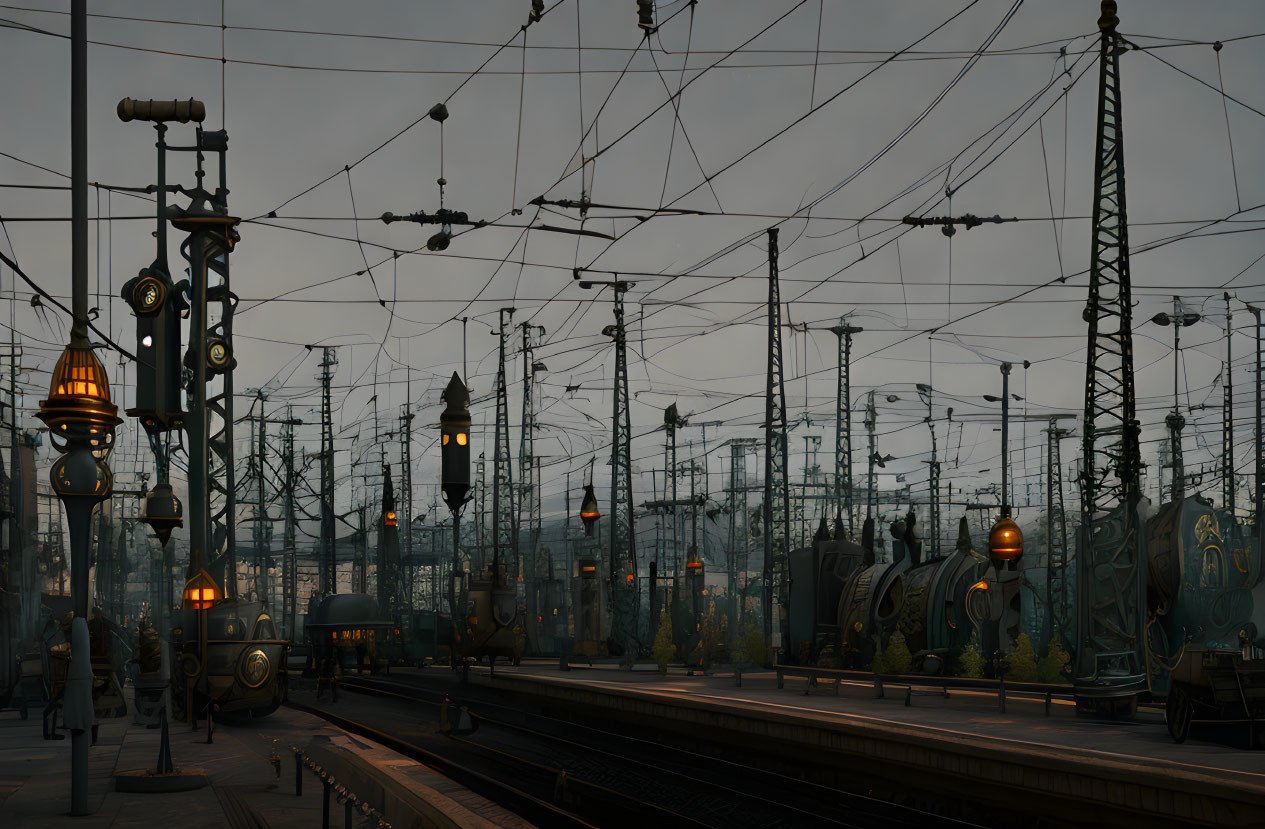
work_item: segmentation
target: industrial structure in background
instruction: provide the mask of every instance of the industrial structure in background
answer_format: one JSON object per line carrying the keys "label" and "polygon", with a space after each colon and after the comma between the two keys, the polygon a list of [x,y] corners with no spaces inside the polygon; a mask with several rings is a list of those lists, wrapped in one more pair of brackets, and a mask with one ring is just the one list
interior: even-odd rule
{"label": "industrial structure in background", "polygon": [[[75,139],[74,326],[40,413],[57,453],[49,494],[34,481],[39,433],[24,429],[17,416],[20,345],[11,337],[5,422],[11,451],[0,469],[0,517],[7,526],[6,566],[0,572],[0,703],[20,696],[14,650],[61,648],[65,677],[100,676],[94,700],[66,682],[63,719],[74,733],[76,769],[84,763],[84,725],[111,709],[124,652],[157,652],[136,684],[138,705],[151,714],[168,710],[189,724],[268,715],[286,699],[288,655],[303,654],[307,672],[331,677],[336,666],[449,665],[537,656],[617,660],[626,667],[654,655],[664,622],[673,657],[692,669],[714,661],[798,664],[880,671],[885,654],[908,650],[909,670],[926,675],[957,673],[971,652],[999,679],[1023,636],[1041,654],[1069,657],[1062,674],[1085,713],[1128,717],[1141,701],[1163,701],[1172,738],[1183,741],[1197,722],[1265,719],[1265,585],[1261,584],[1265,481],[1262,457],[1261,309],[1245,305],[1255,322],[1255,457],[1250,514],[1236,509],[1235,442],[1231,297],[1227,292],[1219,506],[1189,491],[1178,383],[1182,328],[1202,320],[1179,300],[1150,322],[1173,328],[1174,396],[1155,507],[1145,499],[1135,380],[1119,58],[1128,48],[1111,0],[1101,4],[1084,396],[1080,423],[1069,413],[1011,416],[1011,375],[1030,363],[1000,361],[1000,408],[979,421],[1000,426],[1000,490],[965,493],[948,475],[954,408],[941,447],[935,408],[952,395],[919,382],[917,427],[931,431],[926,483],[881,490],[880,407],[901,398],[869,389],[857,399],[866,436],[864,477],[854,477],[853,344],[863,330],[848,313],[828,329],[836,338],[832,472],[815,467],[820,434],[805,434],[803,482],[792,485],[783,331],[790,324],[779,280],[779,227],[768,227],[764,413],[760,433],[707,443],[707,424],[672,402],[664,407],[662,470],[652,470],[652,496],[639,504],[635,491],[629,354],[625,304],[637,284],[612,271],[572,270],[578,289],[611,292],[613,322],[601,329],[614,354],[601,388],[612,406],[603,439],[568,460],[564,517],[548,516],[543,504],[543,414],[549,407],[544,329],[505,307],[496,312],[497,368],[490,393],[472,399],[469,370],[453,371],[439,398],[439,481],[414,480],[415,444],[431,446],[414,420],[439,390],[414,393],[410,367],[397,429],[379,435],[375,392],[373,442],[351,465],[369,469],[349,511],[339,512],[339,463],[348,441],[335,424],[336,346],[307,345],[319,371],[319,421],[297,419],[292,402],[265,412],[270,391],[256,389],[249,459],[235,464],[233,319],[239,301],[228,279],[240,221],[228,211],[226,130],[204,130],[205,106],[199,100],[118,102],[120,119],[153,123],[157,136],[155,257],[120,292],[135,314],[135,418],[149,439],[154,487],[118,488],[107,464],[118,420],[105,369],[90,344],[80,236],[85,232],[81,147]],[[1011,467],[1011,420],[1043,421],[1042,516],[1021,526]],[[441,225],[425,247],[440,253],[454,240],[453,226],[484,226],[442,206],[446,179],[440,177],[440,211],[382,219]],[[522,400],[517,478],[512,464],[509,371],[521,342]],[[175,282],[168,263],[168,223],[186,236],[178,246],[190,278]],[[194,187],[168,184],[168,158],[193,156]],[[1002,223],[969,215],[903,219],[914,227]],[[92,514],[96,516],[96,614],[89,633]],[[192,144],[168,147],[166,133],[172,125],[195,124]],[[1082,441],[1074,481],[1062,465],[1062,442]],[[305,458],[296,435],[304,426],[319,427],[319,450]],[[594,207],[583,185],[580,199],[532,202],[582,212]],[[187,496],[179,500],[170,473],[187,452]],[[70,559],[70,592],[40,593]],[[122,643],[114,660],[80,658],[106,640]],[[492,457],[478,456],[471,476],[473,439],[491,432]],[[712,451],[728,459],[715,490],[708,464]],[[595,460],[608,452],[608,492],[594,478]],[[63,544],[53,494],[64,503],[70,544]],[[654,29],[654,4],[638,3],[639,26]],[[41,629],[69,611],[75,620],[37,641]],[[678,437],[685,427],[703,429],[701,451]],[[250,524],[250,553],[238,546],[237,523]],[[207,159],[217,163],[218,186],[205,187]],[[154,531],[159,550],[137,535],[140,521]],[[1080,509],[1065,507],[1065,487],[1075,485]],[[427,113],[442,132],[447,106]],[[542,232],[599,233],[533,225]],[[748,456],[764,456],[753,475]]]}

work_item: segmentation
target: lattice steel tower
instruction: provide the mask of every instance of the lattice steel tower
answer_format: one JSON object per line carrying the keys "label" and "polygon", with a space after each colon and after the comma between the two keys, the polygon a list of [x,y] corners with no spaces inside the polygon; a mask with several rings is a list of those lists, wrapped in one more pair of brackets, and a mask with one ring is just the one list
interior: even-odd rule
{"label": "lattice steel tower", "polygon": [[1139,498],[1139,426],[1136,419],[1131,323],[1131,295],[1123,155],[1119,55],[1126,48],[1118,32],[1115,0],[1102,0],[1100,21],[1101,43],[1089,299],[1083,316],[1088,324],[1083,449],[1081,524],[1077,564],[1078,645],[1074,672],[1078,698],[1124,694],[1145,688],[1142,627],[1143,567],[1137,510]]}
{"label": "lattice steel tower", "polygon": [[631,662],[636,644],[636,623],[638,610],[637,565],[635,546],[631,472],[631,435],[623,294],[633,283],[616,281],[613,286],[615,323],[610,330],[615,346],[615,363],[612,430],[611,543],[610,577],[612,606],[612,638],[624,645],[624,661]]}
{"label": "lattice steel tower", "polygon": [[[769,646],[773,646],[775,629],[780,633],[780,615],[787,602],[787,548],[790,524],[790,505],[788,471],[788,435],[782,355],[780,293],[778,275],[778,228],[768,228],[769,287],[767,312],[768,322],[768,352],[765,429],[764,556],[764,581],[763,602],[765,639]],[[775,604],[779,626],[775,628]]]}
{"label": "lattice steel tower", "polygon": [[835,450],[835,483],[834,490],[836,511],[842,515],[845,529],[851,534],[853,515],[851,406],[850,393],[850,353],[853,334],[861,332],[862,328],[842,323],[829,329],[838,337],[837,406],[837,432]]}
{"label": "lattice steel tower", "polygon": [[508,419],[508,403],[506,377],[506,346],[514,308],[501,308],[500,314],[498,370],[496,384],[496,416],[494,436],[492,511],[493,577],[496,584],[501,585],[505,583],[503,555],[513,555],[516,548],[516,516],[514,507]]}
{"label": "lattice steel tower", "polygon": [[1057,639],[1067,646],[1073,639],[1072,597],[1069,582],[1067,533],[1063,494],[1060,440],[1073,434],[1068,430],[1058,427],[1056,418],[1051,418],[1050,425],[1045,431],[1047,435],[1046,508],[1047,559],[1046,598],[1049,615],[1051,640]]}

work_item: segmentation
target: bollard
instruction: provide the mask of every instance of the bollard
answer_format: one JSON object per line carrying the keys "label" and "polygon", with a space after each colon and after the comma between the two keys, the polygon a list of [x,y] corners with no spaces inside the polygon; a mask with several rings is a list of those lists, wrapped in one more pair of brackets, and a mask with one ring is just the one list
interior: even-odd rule
{"label": "bollard", "polygon": [[299,751],[296,747],[294,751],[296,773],[295,774],[295,793],[296,797],[302,797],[302,782],[303,762]]}
{"label": "bollard", "polygon": [[874,676],[874,694],[875,698],[884,698],[884,689],[881,675],[876,673]]}
{"label": "bollard", "polygon": [[327,778],[322,780],[323,786],[322,828],[323,829],[329,829],[330,823],[330,805],[331,783]]}
{"label": "bollard", "polygon": [[740,667],[735,669],[735,681],[736,687],[742,688],[742,671]]}
{"label": "bollard", "polygon": [[905,707],[911,707],[912,689],[911,685],[907,690],[905,697],[904,704]]}
{"label": "bollard", "polygon": [[1006,711],[1006,703],[1005,682],[1004,678],[1005,674],[1005,670],[999,671],[998,697],[999,705],[999,711],[1004,714]]}
{"label": "bollard", "polygon": [[834,685],[834,694],[836,697],[839,696],[839,693],[841,681],[839,678],[835,678],[833,685]]}
{"label": "bollard", "polygon": [[1052,693],[1047,690],[1045,697],[1045,716],[1051,716],[1052,700]]}
{"label": "bollard", "polygon": [[783,689],[784,685],[784,679],[782,671],[778,670],[776,673],[777,683],[777,689]]}

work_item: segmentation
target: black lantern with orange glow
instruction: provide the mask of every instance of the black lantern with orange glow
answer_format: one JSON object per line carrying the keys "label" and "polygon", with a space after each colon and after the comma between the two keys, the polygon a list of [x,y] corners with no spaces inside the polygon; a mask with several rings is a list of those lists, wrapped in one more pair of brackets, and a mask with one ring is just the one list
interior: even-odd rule
{"label": "black lantern with orange glow", "polygon": [[384,516],[384,525],[387,527],[398,527],[398,520],[396,512],[392,511],[387,511]]}
{"label": "black lantern with orange glow", "polygon": [[601,515],[592,484],[586,484],[584,494],[580,508],[580,515],[584,528],[586,537],[593,537],[595,526]]}
{"label": "black lantern with orange glow", "polygon": [[468,389],[455,371],[441,397],[447,405],[440,418],[441,438],[441,486],[445,502],[454,513],[458,512],[464,503],[470,487],[470,433],[471,421]]}

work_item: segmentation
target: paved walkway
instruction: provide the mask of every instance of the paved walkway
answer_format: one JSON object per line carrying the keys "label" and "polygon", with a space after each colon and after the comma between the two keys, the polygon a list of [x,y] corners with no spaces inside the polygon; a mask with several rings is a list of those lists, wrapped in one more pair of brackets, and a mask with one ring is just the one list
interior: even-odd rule
{"label": "paved walkway", "polygon": [[[270,716],[246,725],[218,724],[211,745],[206,744],[205,725],[194,733],[183,723],[172,723],[169,740],[176,768],[202,768],[211,785],[193,791],[161,794],[120,793],[114,790],[114,774],[128,770],[154,767],[158,752],[159,730],[133,724],[130,718],[101,721],[97,744],[90,749],[90,817],[69,817],[71,740],[43,741],[38,709],[23,721],[16,712],[0,712],[0,827],[28,829],[73,826],[77,829],[155,829],[159,827],[259,829],[319,828],[322,818],[322,785],[311,772],[304,772],[303,796],[295,796],[295,760],[291,746],[300,746],[340,780],[357,780],[348,786],[386,813],[393,826],[492,826],[482,815],[496,816],[498,808],[411,760],[333,726],[317,717],[284,707]],[[331,826],[344,826],[344,807],[331,799]],[[418,808],[435,812],[434,819],[417,818]],[[270,759],[274,750],[281,761],[280,777]],[[456,800],[479,806],[478,815]],[[358,818],[353,826],[377,825]]]}

